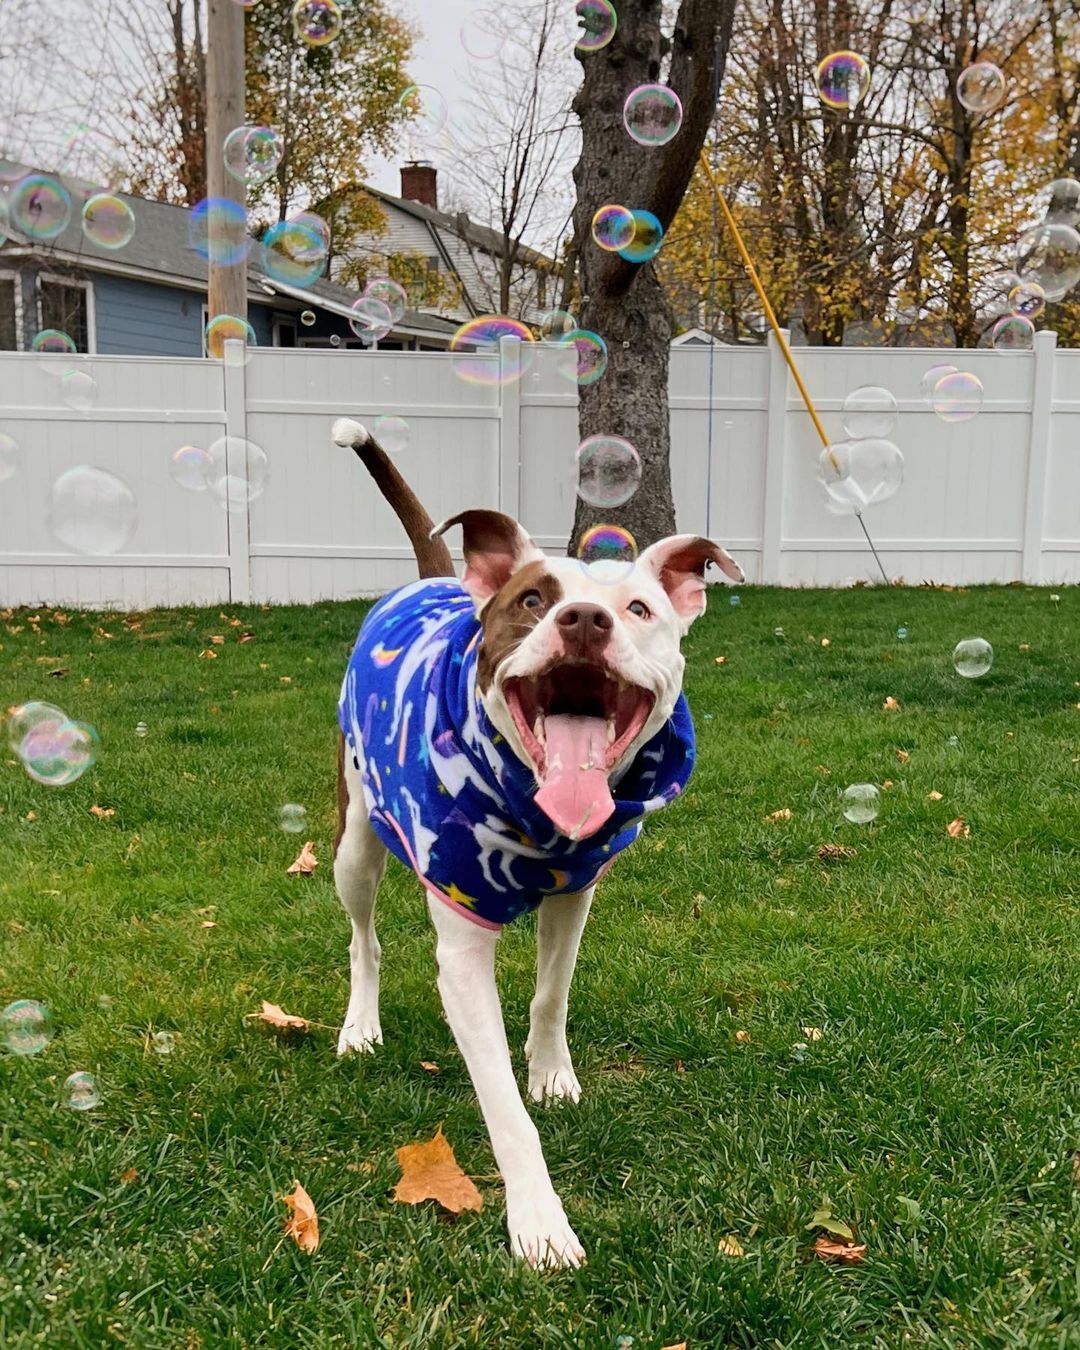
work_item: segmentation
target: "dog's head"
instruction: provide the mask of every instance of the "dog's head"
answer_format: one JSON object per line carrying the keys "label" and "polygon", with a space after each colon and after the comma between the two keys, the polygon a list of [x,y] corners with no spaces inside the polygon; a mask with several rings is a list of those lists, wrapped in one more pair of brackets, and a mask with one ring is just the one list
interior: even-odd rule
{"label": "dog's head", "polygon": [[436,527],[437,535],[459,524],[464,532],[465,569],[462,583],[476,604],[483,629],[477,667],[478,691],[491,722],[504,737],[516,756],[534,772],[540,785],[535,800],[561,832],[573,839],[595,833],[615,808],[610,790],[641,748],[670,719],[680,692],[684,665],[679,641],[705,609],[705,567],[713,562],[732,580],[743,580],[741,569],[719,545],[694,535],[677,535],[645,548],[632,568],[613,571],[610,564],[588,569],[572,558],[547,558],[514,519],[492,510],[468,510]]}

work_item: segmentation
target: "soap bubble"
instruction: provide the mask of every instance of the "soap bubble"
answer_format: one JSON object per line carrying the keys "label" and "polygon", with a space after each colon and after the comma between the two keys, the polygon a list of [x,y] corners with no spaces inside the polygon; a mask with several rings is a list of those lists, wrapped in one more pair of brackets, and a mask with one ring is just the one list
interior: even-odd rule
{"label": "soap bubble", "polygon": [[1064,224],[1040,224],[1022,235],[1018,248],[1016,271],[1023,282],[1034,282],[1042,287],[1047,299],[1052,301],[1061,300],[1080,280],[1080,232]]}
{"label": "soap bubble", "polygon": [[986,113],[998,107],[1006,96],[1006,79],[999,67],[990,62],[978,62],[966,68],[957,79],[957,96],[961,104],[970,111],[977,113]]}
{"label": "soap bubble", "polygon": [[870,90],[871,74],[869,64],[860,54],[848,50],[842,50],[827,55],[817,67],[816,80],[819,97],[827,107],[840,110],[854,110]]}
{"label": "soap bubble", "polygon": [[1013,288],[1008,297],[1011,314],[1033,321],[1044,312],[1046,304],[1046,295],[1044,289],[1037,282],[1023,282]]}
{"label": "soap bubble", "polygon": [[781,626],[779,626],[774,629],[774,636],[778,638],[783,638],[785,635],[785,629]]}
{"label": "soap bubble", "polygon": [[737,594],[731,594],[729,601],[730,607],[737,607],[741,606],[741,597]]}
{"label": "soap bubble", "polygon": [[151,1046],[155,1053],[164,1056],[172,1053],[175,1048],[175,1037],[173,1033],[163,1030],[152,1033]]}
{"label": "soap bubble", "polygon": [[60,392],[63,403],[74,410],[84,412],[92,410],[97,405],[99,392],[96,382],[88,372],[76,370],[69,370],[60,379]]}
{"label": "soap bubble", "polygon": [[327,256],[319,237],[311,227],[302,221],[291,219],[276,224],[267,231],[262,240],[262,267],[268,277],[283,284],[301,288],[310,286],[322,275]]}
{"label": "soap bubble", "polygon": [[582,387],[596,383],[606,371],[608,362],[607,345],[599,335],[588,330],[574,329],[559,340],[559,346],[567,351],[565,360],[561,358],[558,367],[559,374]]}
{"label": "soap bubble", "polygon": [[306,827],[306,809],[303,805],[294,803],[287,803],[278,810],[279,828],[285,833],[298,834],[304,831]]}
{"label": "soap bubble", "polygon": [[623,111],[624,124],[629,135],[638,144],[650,147],[665,145],[671,141],[681,128],[683,117],[683,109],[681,101],[675,92],[663,84],[644,84],[633,90],[626,98]]}
{"label": "soap bubble", "polygon": [[904,464],[903,455],[895,444],[881,437],[839,443],[828,447],[821,452],[818,464],[818,479],[831,499],[847,510],[858,513],[867,507],[886,501],[898,491],[903,482]]}
{"label": "soap bubble", "polygon": [[1046,224],[1062,224],[1076,228],[1080,223],[1080,183],[1074,178],[1061,178],[1051,182],[1040,192],[1036,205],[1037,213]]}
{"label": "soap bubble", "polygon": [[247,257],[253,243],[247,232],[247,216],[243,206],[227,198],[207,198],[196,205],[188,215],[188,235],[190,247],[202,258],[221,266],[235,266]]}
{"label": "soap bubble", "polygon": [[397,324],[404,318],[408,305],[407,293],[401,284],[389,277],[383,276],[370,280],[362,291],[362,296],[376,301],[386,306],[390,314],[392,323]]}
{"label": "soap bubble", "polygon": [[969,372],[956,371],[944,376],[934,388],[932,402],[935,413],[944,421],[950,423],[960,423],[973,419],[981,410],[984,394],[983,386],[978,377]]}
{"label": "soap bubble", "polygon": [[958,674],[967,679],[978,678],[988,673],[993,663],[993,647],[984,639],[977,637],[960,641],[956,646],[953,653],[953,664]]}
{"label": "soap bubble", "polygon": [[116,553],[128,543],[134,533],[138,519],[138,506],[132,489],[120,478],[102,469],[83,465],[68,470],[57,478],[51,489],[49,521],[51,531],[60,542],[73,551],[86,554],[105,555]]}
{"label": "soap bubble", "polygon": [[591,226],[592,236],[597,245],[606,251],[616,252],[632,243],[635,231],[634,213],[624,206],[615,204],[608,204],[601,207],[594,215]]}
{"label": "soap bubble", "polygon": [[595,508],[614,508],[625,504],[634,495],[641,481],[642,469],[639,454],[630,442],[619,436],[598,434],[589,437],[580,444],[577,453],[578,494],[585,503]]}
{"label": "soap bubble", "polygon": [[32,174],[23,178],[12,188],[8,201],[8,209],[11,221],[18,230],[34,240],[53,240],[68,226],[71,215],[71,197],[67,189],[56,179],[46,175]]}
{"label": "soap bubble", "polygon": [[265,451],[255,443],[242,437],[226,435],[213,442],[207,449],[206,478],[211,493],[222,507],[231,512],[239,512],[263,493],[269,478],[269,462]]}
{"label": "soap bubble", "polygon": [[664,238],[663,228],[658,218],[651,212],[644,210],[634,210],[632,213],[634,226],[633,237],[630,243],[618,250],[619,256],[626,260],[639,265],[649,261],[660,251]]}
{"label": "soap bubble", "polygon": [[613,584],[626,578],[633,569],[638,553],[636,541],[628,530],[613,524],[597,524],[583,534],[578,545],[577,556],[591,577],[606,584]]}
{"label": "soap bubble", "polygon": [[200,492],[206,491],[209,485],[210,462],[206,450],[196,446],[183,446],[172,454],[170,461],[170,473],[174,481],[187,491]]}
{"label": "soap bubble", "polygon": [[495,10],[488,9],[479,12],[462,25],[459,33],[461,44],[467,55],[477,60],[489,60],[498,55],[505,45],[507,33],[504,19]]}
{"label": "soap bubble", "polygon": [[947,364],[939,364],[931,367],[922,377],[920,388],[922,395],[927,402],[932,403],[934,392],[938,383],[948,375],[957,374],[957,367]]}
{"label": "soap bubble", "polygon": [[558,341],[576,329],[577,325],[573,315],[566,311],[557,308],[546,311],[541,315],[537,326],[540,339],[546,341]]}
{"label": "soap bubble", "polygon": [[842,416],[844,431],[854,440],[870,437],[887,437],[895,427],[898,416],[897,402],[893,394],[885,388],[870,385],[860,387],[846,397],[844,402]]}
{"label": "soap bubble", "polygon": [[907,641],[909,634],[909,629],[905,626],[899,626],[896,632],[897,639],[900,641]]}
{"label": "soap bubble", "polygon": [[1007,315],[998,320],[992,329],[991,340],[993,348],[1000,351],[1013,351],[1030,350],[1034,347],[1035,329],[1030,319],[1017,315]]}
{"label": "soap bubble", "polygon": [[399,416],[386,415],[376,418],[372,428],[372,434],[379,445],[389,454],[399,453],[408,447],[410,436],[410,429],[407,421]]}
{"label": "soap bubble", "polygon": [[82,1071],[70,1074],[63,1084],[61,1099],[63,1106],[69,1109],[79,1111],[88,1111],[98,1106],[101,1101],[101,1094],[95,1077],[88,1072]]}
{"label": "soap bubble", "polygon": [[300,321],[303,326],[308,327],[314,326],[316,322],[316,314],[311,310],[303,310],[300,315]]}
{"label": "soap bubble", "polygon": [[44,1005],[34,1000],[22,999],[10,1003],[0,1013],[0,1043],[10,1053],[22,1056],[38,1054],[45,1049],[53,1035],[53,1029],[50,1013]]}
{"label": "soap bubble", "polygon": [[[239,360],[239,364],[246,364],[250,357],[250,349],[256,345],[255,333],[251,324],[241,317],[225,314],[218,314],[207,324],[205,336],[207,354],[212,358]],[[243,343],[244,347],[238,358],[233,352],[226,353],[225,342],[235,340]]]}
{"label": "soap bubble", "polygon": [[30,350],[36,353],[50,355],[72,355],[78,350],[73,338],[65,332],[55,329],[45,329],[36,333],[30,344]]}
{"label": "soap bubble", "polygon": [[[503,316],[488,316],[472,319],[459,327],[449,342],[454,374],[467,383],[479,385],[509,384],[520,379],[530,361],[533,342],[532,332],[525,323]],[[501,343],[504,338],[512,339],[509,358],[502,352]]]}
{"label": "soap bubble", "polygon": [[337,0],[296,0],[291,13],[295,35],[308,46],[319,47],[327,45],[339,35],[342,25],[342,17]]}
{"label": "soap bubble", "polygon": [[266,182],[276,171],[284,155],[284,142],[276,131],[266,126],[243,125],[235,128],[225,137],[223,148],[223,164],[226,171],[234,178],[249,187],[256,187]]}
{"label": "soap bubble", "polygon": [[328,338],[331,347],[336,348],[340,347],[342,340],[338,334],[333,334]]}
{"label": "soap bubble", "polygon": [[63,722],[68,720],[66,714],[60,708],[45,702],[33,701],[11,709],[7,723],[7,734],[10,747],[17,754],[24,738],[34,727],[46,722]]}
{"label": "soap bubble", "polygon": [[372,345],[388,336],[393,326],[393,322],[390,309],[385,303],[373,297],[362,295],[351,305],[352,316],[349,320],[350,330],[367,345]]}
{"label": "soap bubble", "polygon": [[842,794],[844,817],[852,824],[866,824],[871,822],[878,816],[880,808],[880,791],[874,784],[861,783],[848,786]]}
{"label": "soap bubble", "polygon": [[575,9],[581,31],[576,42],[576,51],[584,53],[591,53],[601,49],[610,43],[617,29],[617,15],[613,4],[608,0],[577,0]]}
{"label": "soap bubble", "polygon": [[448,107],[446,99],[439,90],[431,86],[420,84],[414,84],[407,87],[397,101],[408,123],[408,134],[422,143],[431,140],[445,127],[448,120]]}
{"label": "soap bubble", "polygon": [[331,237],[330,227],[323,217],[311,212],[298,212],[289,218],[288,222],[301,232],[291,241],[294,255],[298,261],[305,262],[313,261],[317,258],[324,261],[330,249]]}
{"label": "soap bubble", "polygon": [[99,193],[89,198],[82,209],[82,228],[85,236],[92,244],[111,250],[121,249],[130,242],[135,232],[136,223],[134,214],[129,206],[118,196],[107,193]]}
{"label": "soap bubble", "polygon": [[135,736],[139,738],[145,738],[148,733],[148,728],[146,723],[140,720],[136,725],[134,729]]}
{"label": "soap bubble", "polygon": [[49,787],[65,787],[75,782],[96,762],[99,742],[96,730],[90,724],[73,722],[62,713],[58,716],[37,721],[23,737],[18,747],[17,753],[27,774],[37,782]]}
{"label": "soap bubble", "polygon": [[0,433],[0,484],[9,479],[18,471],[20,466],[21,454],[18,442],[12,437],[5,433]]}

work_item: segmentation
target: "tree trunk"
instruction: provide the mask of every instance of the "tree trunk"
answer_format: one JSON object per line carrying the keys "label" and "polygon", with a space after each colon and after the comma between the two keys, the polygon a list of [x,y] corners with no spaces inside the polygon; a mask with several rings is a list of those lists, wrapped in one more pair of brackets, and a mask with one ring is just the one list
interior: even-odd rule
{"label": "tree trunk", "polygon": [[[640,488],[622,508],[597,510],[578,498],[570,551],[585,530],[598,523],[616,523],[632,533],[640,549],[676,530],[669,466],[670,439],[668,375],[673,316],[652,264],[636,265],[598,248],[590,235],[593,216],[601,206],[612,203],[653,212],[667,231],[682,201],[710,125],[730,38],[736,0],[682,0],[670,44],[661,31],[661,0],[623,0],[618,6],[618,28],[612,41],[597,53],[579,53],[585,77],[573,104],[581,123],[583,148],[573,175],[577,189],[574,232],[579,243],[582,301],[579,325],[602,336],[608,347],[608,368],[601,380],[580,390],[579,439],[602,433],[623,436],[637,448],[643,470]],[[671,51],[668,85],[680,96],[685,112],[681,129],[668,145],[652,149],[637,144],[627,135],[622,118],[623,100],[638,85],[660,82],[663,59]]]}

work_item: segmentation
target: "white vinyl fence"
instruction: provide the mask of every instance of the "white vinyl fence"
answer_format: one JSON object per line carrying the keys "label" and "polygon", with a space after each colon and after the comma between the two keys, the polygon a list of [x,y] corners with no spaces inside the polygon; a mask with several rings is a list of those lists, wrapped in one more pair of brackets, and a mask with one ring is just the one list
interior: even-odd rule
{"label": "white vinyl fence", "polygon": [[[436,520],[476,504],[498,507],[518,517],[544,548],[563,551],[573,517],[576,390],[559,376],[554,352],[544,348],[518,385],[468,384],[457,379],[445,354],[258,349],[245,368],[185,359],[98,357],[81,360],[98,385],[98,405],[88,413],[65,408],[51,363],[29,354],[0,354],[0,429],[21,444],[21,469],[0,485],[0,603],[123,607],[252,601],[286,603],[377,594],[414,576],[411,553],[397,522],[352,454],[329,443],[331,420],[344,414],[369,422],[387,412],[407,419],[412,439],[397,461]],[[1015,580],[1061,584],[1080,581],[1080,351],[1057,351],[1053,334],[1041,334],[1033,353],[874,349],[800,349],[796,356],[830,434],[841,440],[840,411],[846,395],[863,384],[882,385],[896,394],[901,412],[895,439],[906,456],[905,484],[898,495],[865,515],[890,576],[955,584]],[[829,514],[814,476],[820,446],[777,349],[671,350],[672,473],[680,528],[710,534],[741,560],[750,581],[789,585],[841,585],[878,576],[856,520]],[[49,532],[47,504],[51,485],[62,471],[82,463],[108,469],[129,483],[139,503],[139,527],[123,551],[108,557],[69,553]],[[270,457],[270,482],[245,514],[226,514],[210,496],[183,491],[169,476],[169,458],[182,444],[205,446],[227,431],[254,440]],[[927,368],[946,361],[979,375],[987,393],[981,415],[968,423],[947,425],[924,403],[919,386]]]}

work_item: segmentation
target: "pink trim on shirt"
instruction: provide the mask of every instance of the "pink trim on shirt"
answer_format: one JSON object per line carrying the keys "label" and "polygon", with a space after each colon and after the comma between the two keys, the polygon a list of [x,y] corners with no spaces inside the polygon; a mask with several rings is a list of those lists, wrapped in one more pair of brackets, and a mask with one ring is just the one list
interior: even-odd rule
{"label": "pink trim on shirt", "polygon": [[431,895],[441,901],[455,913],[485,929],[493,931],[501,931],[503,925],[488,920],[471,912],[464,906],[453,900],[434,885],[421,873],[407,838],[399,824],[390,814],[379,811],[371,812],[383,822],[392,828],[399,840],[412,868],[420,882]]}

